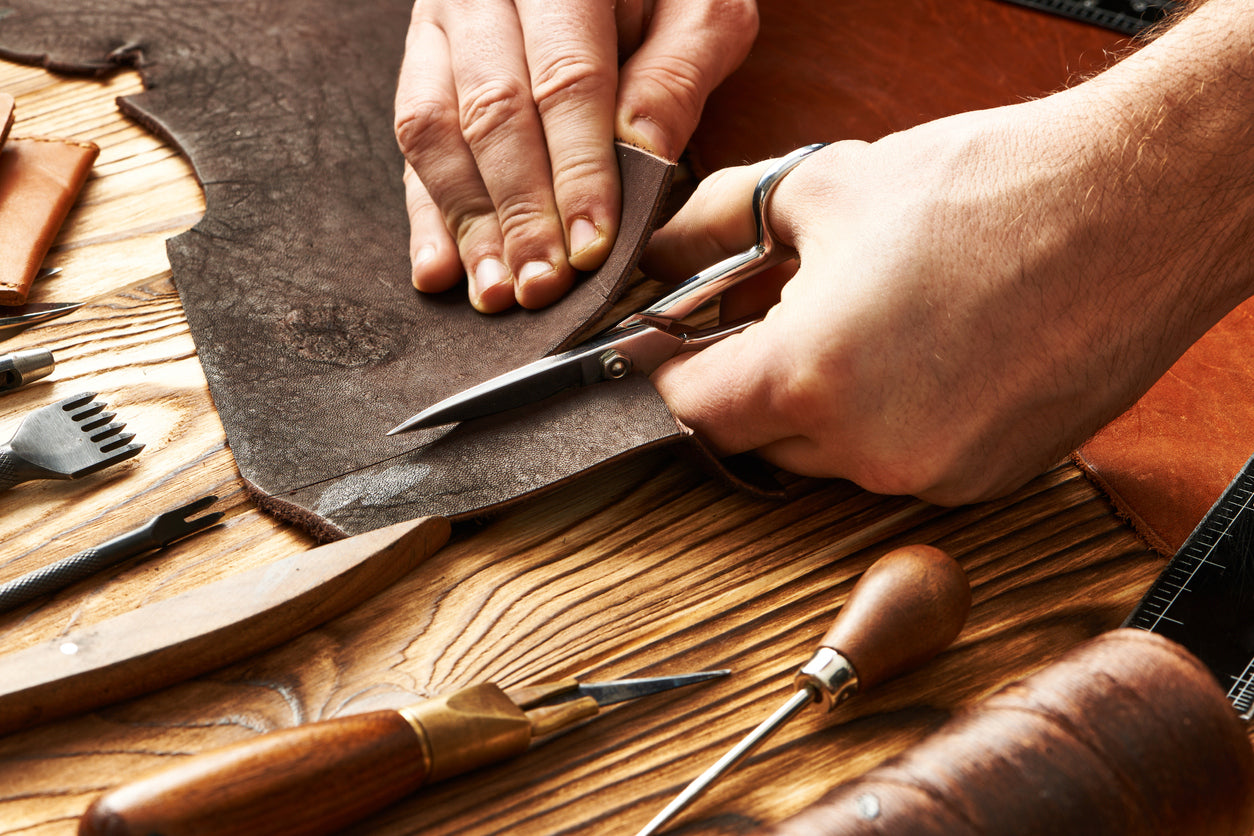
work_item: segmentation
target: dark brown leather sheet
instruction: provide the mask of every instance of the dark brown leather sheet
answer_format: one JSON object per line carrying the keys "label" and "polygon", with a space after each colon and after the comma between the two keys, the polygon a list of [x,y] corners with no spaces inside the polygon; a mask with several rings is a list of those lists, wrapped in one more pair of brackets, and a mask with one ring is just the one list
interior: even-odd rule
{"label": "dark brown leather sheet", "polygon": [[212,392],[241,472],[266,505],[329,538],[431,514],[455,517],[491,508],[632,451],[687,437],[643,378],[571,395],[502,418],[386,438],[386,430],[438,399],[554,350],[609,306],[632,267],[668,183],[671,165],[639,151],[620,149],[626,207],[620,244],[604,269],[585,279],[565,301],[549,310],[485,316],[471,310],[461,289],[436,297],[419,295],[409,284],[408,229],[401,183],[402,159],[392,133],[393,94],[412,0],[309,0],[244,4],[197,0],[14,0],[0,23],[0,51],[7,57],[72,72],[105,72],[122,62],[139,66],[149,90],[122,103],[126,111],[167,137],[188,155],[205,190],[207,214],[195,228],[167,243],[171,266]]}

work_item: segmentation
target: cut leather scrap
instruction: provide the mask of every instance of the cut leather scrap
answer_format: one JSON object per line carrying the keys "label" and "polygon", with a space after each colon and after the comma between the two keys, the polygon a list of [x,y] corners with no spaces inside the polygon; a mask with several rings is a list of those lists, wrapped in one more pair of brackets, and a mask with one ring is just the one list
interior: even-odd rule
{"label": "cut leather scrap", "polygon": [[1129,410],[1080,447],[1074,457],[1151,547],[1164,554],[1174,554],[1254,451],[1254,361],[1249,350],[1254,343],[1254,300],[1247,301],[1230,313],[1194,344],[1152,388]]}
{"label": "cut leather scrap", "polygon": [[241,472],[267,507],[290,516],[324,540],[419,516],[463,517],[507,502],[643,448],[690,438],[645,380],[626,382],[560,397],[495,419],[389,437],[386,431],[425,405],[575,341],[612,303],[631,272],[663,201],[673,165],[640,150],[618,147],[624,194],[619,240],[602,270],[581,279],[568,297],[552,308],[485,316],[469,308],[463,288],[430,297],[410,286],[409,235],[401,178],[403,162],[393,135],[393,97],[412,0],[381,0],[352,4],[326,0],[241,7],[212,0],[85,0],[69,8],[60,0],[14,0],[12,13],[0,20],[0,50],[10,58],[94,74],[120,61],[137,65],[149,90],[119,102],[124,110],[186,152],[205,190],[206,214],[196,228],[167,242],[172,271],[214,399]]}
{"label": "cut leather scrap", "polygon": [[0,305],[24,304],[43,260],[86,181],[100,148],[93,143],[46,138],[13,138],[5,143],[0,157]]}

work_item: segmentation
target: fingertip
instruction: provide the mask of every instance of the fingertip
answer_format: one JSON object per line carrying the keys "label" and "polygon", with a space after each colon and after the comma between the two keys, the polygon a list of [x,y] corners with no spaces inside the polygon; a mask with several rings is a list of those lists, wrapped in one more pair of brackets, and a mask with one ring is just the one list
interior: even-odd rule
{"label": "fingertip", "polygon": [[523,307],[529,309],[537,309],[549,306],[559,300],[573,284],[573,276],[570,267],[566,265],[554,266],[544,262],[533,262],[526,265],[520,270],[515,289],[516,300]]}
{"label": "fingertip", "polygon": [[[621,117],[616,130],[619,138],[631,145],[636,146],[669,160],[677,159],[687,138],[677,138],[673,132],[667,130],[654,119],[646,115],[633,113]],[[690,133],[682,128],[678,133]]]}
{"label": "fingertip", "polygon": [[514,281],[507,267],[500,260],[488,257],[481,260],[469,275],[469,299],[473,307],[481,313],[498,313],[511,307],[515,301]]}
{"label": "fingertip", "polygon": [[442,246],[432,242],[417,244],[411,256],[411,282],[414,288],[423,293],[439,293],[450,289],[462,280],[464,273],[455,248],[451,246]]}
{"label": "fingertip", "polygon": [[586,217],[578,217],[571,222],[568,232],[568,240],[569,262],[576,270],[591,271],[600,267],[608,256],[612,243],[608,232]]}

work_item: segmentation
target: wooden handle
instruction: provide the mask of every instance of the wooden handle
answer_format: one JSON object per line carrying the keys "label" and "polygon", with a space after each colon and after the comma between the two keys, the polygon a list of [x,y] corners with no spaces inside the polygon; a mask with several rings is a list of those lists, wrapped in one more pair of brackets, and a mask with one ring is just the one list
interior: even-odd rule
{"label": "wooden handle", "polygon": [[1102,635],[1021,682],[1002,689],[972,711],[958,716],[918,745],[853,782],[836,788],[817,804],[771,831],[774,836],[873,836],[908,833],[912,836],[1053,836],[1057,834],[1098,834],[1115,836],[1248,836],[1254,829],[1254,753],[1241,722],[1207,669],[1183,648],[1153,633],[1124,629]]}
{"label": "wooden handle", "polygon": [[959,565],[943,551],[923,544],[896,549],[875,562],[859,580],[821,644],[842,654],[852,665],[857,674],[859,690],[865,689],[906,670],[920,665],[950,645],[960,631],[970,608],[970,589],[965,574]]}
{"label": "wooden handle", "polygon": [[419,736],[407,720],[396,711],[377,711],[283,730],[197,756],[110,792],[95,801],[80,820],[79,836],[215,836],[233,836],[331,833],[413,791],[425,781],[430,769]]}

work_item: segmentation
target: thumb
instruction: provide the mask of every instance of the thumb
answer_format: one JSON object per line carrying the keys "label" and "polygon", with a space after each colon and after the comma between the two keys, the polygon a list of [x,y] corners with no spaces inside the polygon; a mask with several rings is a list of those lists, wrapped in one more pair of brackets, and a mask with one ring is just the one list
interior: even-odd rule
{"label": "thumb", "polygon": [[643,43],[621,68],[615,124],[617,137],[671,160],[677,159],[694,131],[707,98],[714,88],[743,61],[757,32],[757,13],[753,0],[733,0],[717,3],[688,0],[658,0]]}
{"label": "thumb", "polygon": [[652,278],[670,282],[677,282],[753,245],[756,240],[753,206],[753,190],[769,162],[718,170],[700,182],[689,199],[666,225],[654,232],[649,241],[641,262],[642,270]]}
{"label": "thumb", "polygon": [[787,344],[780,345],[773,324],[768,318],[699,352],[679,355],[660,367],[651,380],[676,418],[694,430],[721,455],[729,455],[759,448],[796,435],[795,424],[788,408],[791,388],[787,365],[780,359],[787,356]]}

